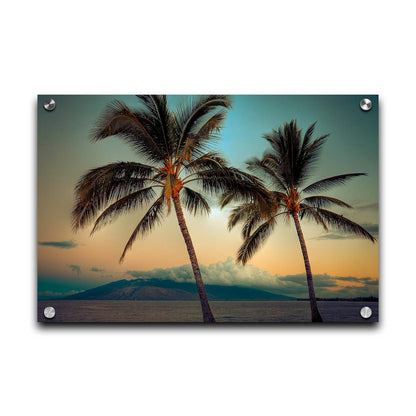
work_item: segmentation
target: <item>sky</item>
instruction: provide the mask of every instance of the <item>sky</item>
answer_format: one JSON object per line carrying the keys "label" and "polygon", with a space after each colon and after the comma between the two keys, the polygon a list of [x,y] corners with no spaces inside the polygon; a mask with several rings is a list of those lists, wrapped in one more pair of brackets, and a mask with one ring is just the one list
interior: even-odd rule
{"label": "sky", "polygon": [[[51,96],[38,96],[38,293],[61,295],[72,293],[104,283],[121,279],[153,277],[179,279],[190,279],[189,258],[173,211],[147,238],[137,240],[121,265],[118,261],[125,244],[144,211],[140,210],[122,217],[90,237],[91,226],[73,234],[70,216],[74,201],[73,189],[79,178],[89,169],[117,161],[138,161],[137,157],[125,143],[115,136],[94,144],[89,139],[89,133],[104,107],[116,98],[133,107],[139,107],[136,96],[53,96],[57,107],[52,113],[44,110],[43,101]],[[261,156],[268,146],[262,135],[293,119],[297,119],[298,126],[305,131],[313,122],[317,121],[315,136],[330,133],[310,182],[327,177],[345,173],[365,172],[368,176],[355,178],[345,185],[330,190],[326,194],[343,200],[354,206],[354,210],[342,209],[337,212],[361,224],[378,238],[378,96],[366,96],[374,102],[371,111],[363,112],[358,105],[363,96],[293,96],[235,95],[217,148],[236,168],[245,169],[245,161],[252,156]],[[280,222],[267,242],[250,261],[248,266],[235,265],[235,255],[241,243],[240,227],[227,231],[228,209],[221,211],[212,200],[212,211],[210,217],[185,215],[206,283],[235,284],[265,289],[284,294],[300,296],[305,293],[304,266],[294,225],[285,221]],[[307,245],[318,296],[329,295],[358,296],[377,295],[378,283],[378,243],[374,244],[345,233],[331,231],[327,233],[317,225],[303,221],[302,225]],[[189,96],[168,96],[169,105],[173,108]]]}

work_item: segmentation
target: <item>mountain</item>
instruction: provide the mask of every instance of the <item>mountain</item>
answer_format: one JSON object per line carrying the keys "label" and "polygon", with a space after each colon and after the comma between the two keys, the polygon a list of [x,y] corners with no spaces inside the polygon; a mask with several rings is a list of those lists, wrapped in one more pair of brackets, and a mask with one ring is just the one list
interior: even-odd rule
{"label": "mountain", "polygon": [[[63,299],[82,300],[199,300],[195,283],[181,283],[170,280],[150,279],[146,279],[126,280],[124,279],[81,292],[73,295],[67,296]],[[270,300],[295,300],[295,298],[276,294],[261,290],[238,286],[209,285],[205,286],[209,300]]]}

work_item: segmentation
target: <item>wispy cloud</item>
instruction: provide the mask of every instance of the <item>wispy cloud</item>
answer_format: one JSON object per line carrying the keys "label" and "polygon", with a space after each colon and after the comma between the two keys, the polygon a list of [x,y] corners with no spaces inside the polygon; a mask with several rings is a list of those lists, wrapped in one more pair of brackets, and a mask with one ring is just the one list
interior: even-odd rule
{"label": "wispy cloud", "polygon": [[379,224],[371,223],[365,223],[361,225],[365,228],[368,232],[376,234],[380,233],[379,232]]}
{"label": "wispy cloud", "polygon": [[69,249],[74,248],[78,246],[79,245],[72,240],[68,240],[70,241],[50,241],[38,242],[39,245],[43,246],[47,246],[64,249]]}
{"label": "wispy cloud", "polygon": [[378,285],[378,280],[375,280],[368,277],[361,278],[353,277],[337,277],[336,280],[341,281],[351,282],[356,283],[368,285]]}
{"label": "wispy cloud", "polygon": [[[257,288],[280,294],[302,298],[308,296],[308,292],[305,274],[289,275],[285,276],[275,275],[251,265],[242,266],[235,263],[234,259],[230,257],[224,262],[215,263],[208,266],[200,265],[205,284],[234,285]],[[378,296],[378,280],[367,277],[362,278],[354,277],[340,277],[317,273],[314,277],[314,285],[318,297],[343,297]],[[130,270],[125,273],[133,278],[171,280],[178,282],[193,282],[194,279],[190,265],[181,266],[165,269],[156,269],[149,271],[138,271]]]}
{"label": "wispy cloud", "polygon": [[76,265],[68,265],[68,266],[71,270],[77,274],[77,276],[80,276],[81,272],[81,270],[80,266]]}
{"label": "wispy cloud", "polygon": [[351,239],[356,238],[356,236],[347,234],[333,233],[327,233],[314,238],[312,239],[321,240],[334,240]]}
{"label": "wispy cloud", "polygon": [[104,269],[100,269],[95,267],[91,267],[90,271],[95,272],[103,272],[106,270]]}
{"label": "wispy cloud", "polygon": [[368,204],[357,206],[355,206],[355,209],[366,210],[378,210],[379,206],[379,203],[377,202],[369,204]]}
{"label": "wispy cloud", "polygon": [[39,292],[38,294],[38,298],[41,299],[49,299],[58,298],[71,295],[76,294],[80,292],[79,290],[71,290],[63,292],[47,290],[48,291]]}
{"label": "wispy cloud", "polygon": [[[333,232],[331,233],[326,233],[319,236],[313,238],[313,239],[318,240],[336,240],[351,239],[355,239],[360,238],[360,237],[354,234],[338,232]],[[379,232],[379,225],[374,223],[365,223],[360,225],[364,228],[374,236],[377,237]]]}

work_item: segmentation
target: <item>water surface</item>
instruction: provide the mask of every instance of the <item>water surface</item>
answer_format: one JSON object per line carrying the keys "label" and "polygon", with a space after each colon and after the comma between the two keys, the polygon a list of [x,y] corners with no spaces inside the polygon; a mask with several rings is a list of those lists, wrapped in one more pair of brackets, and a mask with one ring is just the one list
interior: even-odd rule
{"label": "water surface", "polygon": [[[202,321],[202,315],[199,301],[142,301],[60,300],[44,300],[38,302],[38,322],[99,322],[106,323],[115,322],[184,323],[197,323]],[[304,301],[212,301],[210,304],[217,322],[256,323],[287,323],[310,322],[310,307],[308,302]],[[370,302],[326,301],[317,303],[322,316],[325,322],[378,322],[378,302]],[[56,311],[55,317],[50,320],[43,317],[43,309],[47,306],[53,306]],[[372,318],[365,320],[360,317],[360,309],[364,306],[369,306],[373,312]]]}

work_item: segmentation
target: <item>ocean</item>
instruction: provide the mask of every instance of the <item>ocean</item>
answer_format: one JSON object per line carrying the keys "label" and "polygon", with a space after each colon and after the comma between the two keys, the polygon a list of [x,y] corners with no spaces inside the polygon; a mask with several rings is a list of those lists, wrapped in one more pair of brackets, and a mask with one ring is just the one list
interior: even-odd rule
{"label": "ocean", "polygon": [[[91,300],[40,300],[38,304],[38,322],[59,323],[69,322],[76,323],[115,323],[202,323],[202,315],[199,301],[163,301]],[[310,307],[308,301],[210,301],[211,308],[218,323],[305,323],[310,322]],[[320,301],[318,306],[324,321],[330,323],[359,323],[378,322],[378,302]],[[363,306],[369,306],[373,313],[370,319],[362,319],[359,312]],[[55,308],[56,314],[53,319],[44,318],[43,311],[46,306],[51,306]]]}

